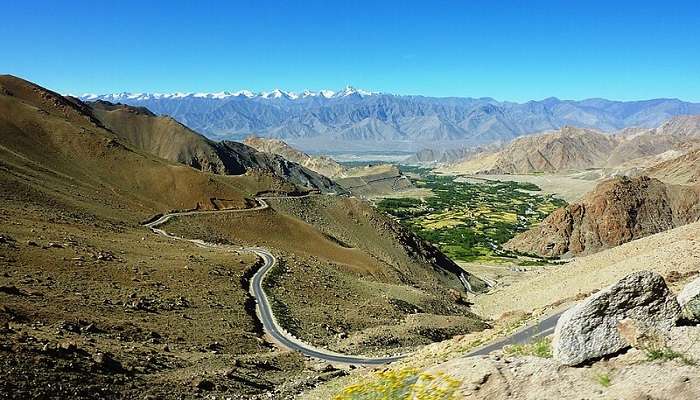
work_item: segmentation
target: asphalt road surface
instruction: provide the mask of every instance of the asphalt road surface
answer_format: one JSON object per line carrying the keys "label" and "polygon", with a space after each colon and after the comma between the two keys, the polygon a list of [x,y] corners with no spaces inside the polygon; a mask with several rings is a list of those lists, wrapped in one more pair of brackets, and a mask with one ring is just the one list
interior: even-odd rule
{"label": "asphalt road surface", "polygon": [[[391,363],[406,356],[399,355],[375,358],[342,354],[313,346],[296,338],[281,327],[274,316],[269,300],[263,288],[263,282],[266,274],[276,265],[277,261],[273,254],[267,249],[258,247],[239,247],[213,244],[199,240],[182,238],[168,233],[158,227],[174,217],[202,214],[246,212],[263,210],[270,206],[264,200],[278,197],[255,198],[260,205],[252,208],[205,211],[193,211],[169,213],[145,225],[155,233],[169,238],[191,242],[201,247],[218,249],[228,251],[246,251],[254,253],[263,260],[263,265],[253,276],[251,282],[250,293],[256,300],[256,312],[263,326],[265,332],[276,343],[284,348],[298,352],[310,357],[336,364],[363,365],[381,365]],[[532,326],[523,329],[508,337],[477,349],[467,354],[467,356],[486,355],[507,345],[527,343],[548,335],[553,332],[557,322],[563,310],[542,320]]]}
{"label": "asphalt road surface", "polygon": [[276,265],[277,261],[273,254],[268,249],[257,247],[240,247],[212,244],[200,240],[183,238],[170,234],[159,227],[174,217],[202,214],[248,212],[262,210],[269,207],[265,200],[274,197],[256,198],[259,203],[256,207],[245,209],[237,209],[206,211],[193,211],[169,213],[145,225],[155,233],[173,239],[191,242],[201,247],[218,249],[228,251],[246,251],[254,253],[263,260],[263,265],[253,276],[251,282],[250,293],[257,300],[256,312],[263,326],[265,333],[271,337],[273,341],[282,347],[290,350],[297,351],[307,356],[336,364],[363,365],[381,365],[390,363],[404,357],[403,355],[375,358],[340,354],[305,343],[296,338],[279,325],[274,315],[268,298],[263,288],[263,282],[266,274]]}
{"label": "asphalt road surface", "polygon": [[528,343],[549,335],[553,333],[560,316],[566,311],[564,310],[547,317],[536,324],[525,328],[503,339],[481,347],[467,354],[467,356],[471,356],[486,355],[496,350],[499,350],[508,345]]}

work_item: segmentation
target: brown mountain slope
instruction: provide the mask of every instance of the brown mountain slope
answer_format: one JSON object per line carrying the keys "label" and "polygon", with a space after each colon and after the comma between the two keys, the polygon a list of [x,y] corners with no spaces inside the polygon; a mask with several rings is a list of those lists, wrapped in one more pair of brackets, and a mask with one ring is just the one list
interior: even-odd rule
{"label": "brown mountain slope", "polygon": [[88,191],[79,197],[79,201],[103,203],[107,206],[126,202],[127,207],[145,214],[166,209],[200,207],[213,208],[212,198],[229,199],[232,203],[243,204],[246,190],[237,187],[237,182],[245,181],[208,176],[186,166],[169,163],[144,153],[136,152],[100,123],[83,104],[74,102],[31,83],[11,76],[1,76],[0,82],[0,153],[6,182],[14,181],[21,186],[30,183],[35,187],[68,197],[70,193]]}
{"label": "brown mountain slope", "polygon": [[526,174],[536,172],[544,172],[551,173],[594,168],[610,170],[612,174],[634,168],[644,168],[700,146],[700,116],[685,116],[673,118],[656,129],[626,129],[614,135],[606,134],[592,130],[572,127],[563,127],[558,131],[517,138],[500,151],[476,153],[457,163],[442,169],[446,172],[473,174]]}
{"label": "brown mountain slope", "polygon": [[221,142],[214,142],[195,132],[169,117],[158,117],[146,109],[100,101],[89,104],[96,118],[121,138],[127,141],[138,149],[168,160],[185,164],[201,170],[218,174],[239,175],[251,171],[262,172],[278,176],[302,187],[324,191],[334,191],[339,190],[331,180],[311,170],[278,156],[261,152],[241,143],[225,141]]}
{"label": "brown mountain slope", "polygon": [[[201,396],[201,382],[215,382],[216,397],[233,394],[243,398],[263,397],[279,386],[279,398],[290,398],[310,381],[328,375],[298,353],[279,350],[266,340],[254,313],[247,280],[258,262],[251,254],[197,246],[150,233],[140,222],[154,214],[176,208],[247,207],[255,193],[265,190],[293,192],[297,187],[270,174],[217,175],[151,155],[108,129],[84,105],[20,79],[0,76],[0,271],[0,331],[8,351],[0,351],[0,367],[6,378],[0,381],[0,393],[12,393],[15,398],[169,398],[174,392],[184,399]],[[437,250],[395,224],[384,226],[385,217],[359,199],[323,195],[270,201],[271,207],[260,211],[176,217],[164,229],[187,236],[269,248],[280,262],[265,279],[282,323],[309,342],[359,354],[400,353],[426,343],[484,328],[484,323],[470,311],[460,292],[463,288],[457,267]],[[221,374],[222,365],[236,365],[228,374]],[[464,274],[474,287],[480,282]]]}
{"label": "brown mountain slope", "polygon": [[341,165],[331,158],[324,156],[311,156],[290,146],[285,142],[279,139],[263,138],[253,136],[249,136],[244,141],[245,144],[259,151],[279,155],[290,161],[295,162],[322,175],[333,178],[342,174],[347,170]]}
{"label": "brown mountain slope", "polygon": [[414,187],[409,178],[403,174],[397,166],[390,164],[379,164],[353,167],[349,168],[338,163],[331,158],[324,156],[310,156],[290,146],[283,141],[276,139],[261,138],[252,136],[247,138],[244,143],[262,152],[277,154],[289,160],[300,164],[323,175],[331,177],[344,189],[355,195],[368,197],[392,193],[413,188]]}
{"label": "brown mountain slope", "polygon": [[508,249],[545,256],[566,256],[592,253],[643,237],[700,220],[700,186],[693,187],[669,185],[652,178],[640,177],[631,179],[627,178],[614,178],[599,184],[594,191],[586,195],[582,200],[555,211],[538,226],[513,238],[504,246]]}
{"label": "brown mountain slope", "polygon": [[595,165],[595,167],[602,167],[613,168],[622,166],[626,164],[634,164],[642,166],[648,166],[653,164],[644,164],[649,162],[654,163],[654,158],[665,153],[673,154],[675,152],[679,154],[688,150],[694,141],[685,136],[665,134],[656,134],[652,132],[646,132],[640,134],[624,137],[618,137],[618,143],[608,156],[605,164],[599,165]]}
{"label": "brown mountain slope", "polygon": [[618,145],[615,139],[591,130],[568,127],[564,127],[558,132],[516,139],[505,149],[501,152],[500,156],[489,173],[511,173],[552,172],[571,169],[583,169],[605,163],[610,153]]}
{"label": "brown mountain slope", "polygon": [[654,177],[663,181],[678,184],[684,184],[691,185],[700,184],[700,149],[696,149],[680,156],[657,164],[647,168],[645,173],[652,177]]}
{"label": "brown mountain slope", "polygon": [[686,136],[687,137],[700,137],[700,115],[684,115],[682,116],[677,116],[672,118],[653,130],[656,134]]}
{"label": "brown mountain slope", "polygon": [[538,172],[555,172],[576,169],[584,169],[599,165],[604,165],[613,149],[619,144],[614,137],[591,130],[566,126],[558,131],[517,138],[502,150],[494,152],[477,153],[473,156],[445,169],[451,172],[466,173],[507,174],[518,174]]}

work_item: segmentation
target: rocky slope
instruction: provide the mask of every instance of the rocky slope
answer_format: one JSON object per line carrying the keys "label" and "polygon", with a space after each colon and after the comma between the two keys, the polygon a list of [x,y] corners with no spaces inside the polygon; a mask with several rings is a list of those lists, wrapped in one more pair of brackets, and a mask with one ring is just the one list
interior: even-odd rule
{"label": "rocky slope", "polygon": [[681,155],[672,159],[657,163],[646,169],[645,174],[667,182],[679,184],[696,185],[700,183],[700,148]]}
{"label": "rocky slope", "polygon": [[160,117],[143,108],[99,101],[89,104],[94,114],[107,128],[132,145],[139,149],[168,160],[185,164],[201,170],[218,174],[240,175],[250,171],[272,174],[305,188],[326,191],[334,191],[339,190],[331,180],[290,160],[272,154],[260,152],[242,143],[225,141],[221,142],[214,142],[193,131],[170,117]]}
{"label": "rocky slope", "polygon": [[[262,191],[293,193],[299,188],[275,175],[250,171],[242,175],[217,175],[153,155],[158,143],[150,140],[135,146],[124,132],[110,131],[87,106],[15,77],[0,78],[0,271],[0,332],[2,337],[0,397],[95,399],[236,397],[241,398],[292,398],[301,389],[347,373],[290,352],[277,350],[262,333],[249,292],[249,277],[260,264],[251,253],[200,247],[152,234],[141,222],[170,209],[251,208],[253,195]],[[167,231],[186,236],[270,248],[280,262],[266,282],[284,321],[311,341],[363,354],[401,350],[483,328],[487,325],[471,312],[467,301],[444,284],[460,289],[464,287],[452,263],[434,247],[418,241],[406,247],[405,242],[416,238],[373,223],[376,212],[367,204],[351,197],[319,195],[279,199],[278,203],[319,201],[326,205],[324,224],[314,225],[278,210],[279,206],[242,213],[209,213],[171,219]],[[154,133],[147,110],[134,110],[136,129]],[[368,329],[382,333],[395,328],[395,334],[354,341]],[[320,208],[311,204],[304,212],[318,218]],[[183,135],[166,137],[192,139],[186,131]]]}
{"label": "rocky slope", "polygon": [[323,156],[310,156],[300,151],[278,139],[273,139],[254,137],[249,137],[245,139],[246,144],[262,152],[276,154],[306,167],[323,175],[331,177],[345,190],[355,195],[362,196],[372,196],[389,194],[409,189],[414,187],[409,178],[403,174],[397,166],[390,164],[381,164],[352,167],[345,167],[329,157]]}
{"label": "rocky slope", "polygon": [[599,129],[608,132],[631,126],[654,127],[674,115],[700,113],[700,105],[669,99],[628,102],[620,102],[597,99],[574,101],[552,98],[524,103],[501,102],[488,98],[441,98],[379,94],[347,89],[330,96],[291,94],[280,91],[257,96],[245,93],[211,96],[198,94],[180,95],[135,95],[127,94],[83,97],[90,100],[101,99],[146,107],[161,115],[171,115],[179,121],[212,137],[234,139],[241,139],[251,134],[294,141],[295,145],[303,143],[306,150],[322,146],[326,149],[354,149],[414,150],[441,142],[452,148],[455,143],[478,144],[510,140],[518,136],[555,129],[568,125]]}
{"label": "rocky slope", "polygon": [[464,160],[442,168],[448,172],[474,174],[524,174],[540,172],[553,173],[587,169],[607,169],[610,175],[627,171],[640,170],[653,164],[677,156],[700,146],[700,129],[696,133],[688,122],[695,119],[691,117],[683,117],[669,121],[661,127],[653,129],[630,129],[615,135],[606,134],[598,131],[567,126],[557,131],[522,137],[514,140],[500,150],[470,153]]}
{"label": "rocky slope", "polygon": [[536,227],[515,237],[504,245],[508,249],[545,256],[567,256],[592,253],[636,239],[696,221],[700,220],[700,186],[693,187],[669,185],[653,178],[641,177],[632,179],[623,177],[611,179],[601,183],[581,200],[555,211]]}
{"label": "rocky slope", "polygon": [[671,118],[662,124],[657,128],[653,129],[654,133],[665,135],[674,135],[692,137],[700,137],[700,115],[682,115]]}
{"label": "rocky slope", "polygon": [[425,148],[408,157],[404,161],[405,164],[449,164],[476,157],[481,153],[497,151],[503,144],[498,143],[490,146],[463,147],[439,149]]}
{"label": "rocky slope", "polygon": [[341,165],[331,158],[324,156],[311,156],[290,146],[282,140],[262,138],[254,136],[250,136],[245,139],[243,143],[261,152],[276,154],[283,157],[288,160],[299,164],[322,175],[332,178],[339,176],[345,172],[346,168]]}
{"label": "rocky slope", "polygon": [[[26,188],[27,192],[40,196],[33,188],[40,188],[64,197],[73,192],[88,188],[93,192],[111,192],[106,204],[121,202],[129,204],[144,213],[175,208],[214,207],[213,199],[227,199],[230,204],[243,204],[244,191],[219,177],[210,177],[184,165],[169,162],[132,148],[130,144],[106,128],[84,103],[72,101],[53,92],[21,79],[6,75],[0,77],[0,150],[3,168],[12,183],[19,178],[20,182],[8,185]],[[88,205],[92,200],[101,204],[106,199],[94,194],[79,198]],[[189,190],[180,190],[172,182],[177,182]],[[66,192],[65,187],[74,187]]]}
{"label": "rocky slope", "polygon": [[[668,329],[668,320],[675,312],[672,306],[664,311],[663,305],[669,305],[667,284],[685,311],[693,311],[698,300],[700,249],[700,238],[697,234],[700,221],[634,241],[585,257],[579,257],[564,266],[543,267],[525,274],[526,278],[512,285],[502,286],[474,299],[476,308],[483,315],[493,317],[494,328],[426,346],[400,362],[379,373],[359,372],[334,385],[324,385],[305,394],[302,399],[330,398],[335,395],[342,399],[351,398],[345,390],[353,388],[360,393],[381,391],[386,380],[408,383],[404,388],[426,396],[426,386],[410,386],[416,376],[435,377],[434,382],[453,392],[454,398],[499,399],[618,399],[666,398],[695,399],[698,393],[688,379],[697,376],[700,348],[694,344],[700,334],[700,328],[694,319]],[[486,356],[467,356],[470,352],[486,343],[495,342],[536,320],[574,306],[583,299],[586,305],[578,310],[595,310],[590,313],[575,313],[580,318],[568,318],[590,328],[585,331],[597,335],[594,340],[569,341],[585,354],[602,342],[615,343],[619,337],[616,331],[618,318],[644,317],[661,331],[663,341],[646,341],[638,339],[655,339],[653,335],[628,335],[635,329],[625,329],[624,339],[631,342],[625,349],[602,359],[593,358],[580,366],[567,366],[554,356],[554,346],[551,340],[532,339],[520,345],[507,346]],[[665,284],[661,285],[658,279],[632,279],[634,285],[624,284],[641,269],[648,269],[664,277]],[[605,334],[599,335],[600,328],[606,329]],[[600,295],[588,297],[599,291]],[[626,323],[625,328],[635,328]]]}
{"label": "rocky slope", "polygon": [[[565,398],[648,399],[693,399],[700,396],[696,381],[700,373],[700,348],[694,345],[700,332],[700,326],[694,323],[678,324],[681,310],[678,299],[669,289],[661,276],[650,271],[641,271],[627,276],[608,288],[603,289],[568,310],[559,320],[551,345],[547,342],[540,342],[539,352],[533,352],[530,345],[508,348],[487,356],[458,358],[423,370],[413,390],[439,393],[436,388],[446,389],[455,398],[496,399],[561,399]],[[441,377],[438,381],[432,380],[428,377]],[[450,387],[442,382],[454,382]]]}

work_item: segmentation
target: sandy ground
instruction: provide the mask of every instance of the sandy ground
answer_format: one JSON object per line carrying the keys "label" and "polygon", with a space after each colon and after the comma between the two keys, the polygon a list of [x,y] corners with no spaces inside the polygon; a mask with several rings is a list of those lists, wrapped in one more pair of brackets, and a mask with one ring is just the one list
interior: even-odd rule
{"label": "sandy ground", "polygon": [[700,222],[698,222],[631,242],[599,253],[576,259],[567,264],[560,266],[541,267],[539,272],[526,274],[523,279],[508,286],[497,288],[491,292],[473,299],[475,312],[481,316],[496,318],[506,311],[539,309],[565,299],[572,299],[579,295],[586,294],[611,284],[633,271],[644,270],[653,270],[666,277],[673,271],[683,273],[700,270]]}
{"label": "sandy ground", "polygon": [[599,181],[593,180],[583,179],[574,175],[561,175],[547,174],[545,175],[470,175],[466,177],[473,179],[506,181],[525,182],[533,183],[538,186],[546,193],[553,194],[569,203],[578,199],[588,192],[594,189]]}

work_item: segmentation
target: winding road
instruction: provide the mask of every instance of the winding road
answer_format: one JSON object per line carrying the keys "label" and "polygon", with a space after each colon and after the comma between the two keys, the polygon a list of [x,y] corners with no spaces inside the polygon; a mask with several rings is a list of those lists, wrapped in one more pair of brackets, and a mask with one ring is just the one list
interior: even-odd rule
{"label": "winding road", "polygon": [[[221,213],[236,213],[260,211],[270,207],[265,199],[282,199],[291,197],[255,197],[258,205],[252,208],[203,211],[191,211],[168,213],[144,225],[155,233],[171,239],[190,242],[200,247],[209,248],[232,252],[247,251],[255,254],[262,259],[263,265],[251,278],[250,293],[256,300],[256,313],[263,326],[265,332],[275,343],[284,348],[302,353],[307,356],[336,364],[374,366],[386,364],[396,361],[407,355],[400,355],[375,358],[342,354],[308,344],[296,338],[282,327],[275,318],[268,297],[263,288],[263,282],[267,273],[277,264],[277,258],[268,250],[261,247],[241,247],[209,243],[198,239],[189,239],[170,234],[160,227],[172,218],[193,215]],[[554,329],[563,310],[548,317],[505,338],[472,351],[466,356],[475,356],[484,355],[510,344],[525,343],[549,335]],[[310,195],[293,197],[306,197]]]}
{"label": "winding road", "polygon": [[245,209],[233,209],[206,211],[192,211],[168,213],[151,222],[143,225],[155,233],[171,239],[190,242],[200,247],[217,249],[225,251],[243,251],[252,252],[262,259],[263,265],[253,276],[251,280],[250,292],[256,301],[256,312],[263,326],[265,333],[276,343],[282,347],[290,350],[297,351],[307,356],[336,364],[361,365],[373,366],[387,364],[399,360],[406,355],[400,355],[375,358],[342,354],[313,346],[298,339],[285,330],[277,321],[273,313],[268,297],[263,288],[263,282],[267,273],[277,264],[277,259],[269,250],[259,247],[241,247],[209,243],[198,239],[187,239],[169,233],[160,227],[172,218],[184,216],[219,213],[236,213],[258,211],[270,208],[265,199],[286,198],[284,197],[256,197],[259,206]]}
{"label": "winding road", "polygon": [[501,350],[505,345],[521,344],[528,343],[547,336],[553,333],[559,318],[566,310],[548,316],[534,324],[521,329],[509,336],[483,346],[474,350],[467,354],[467,356],[473,356],[486,355],[496,350]]}

